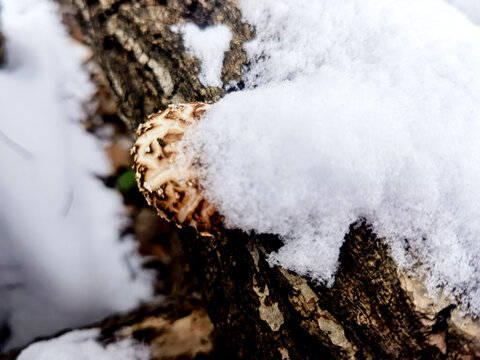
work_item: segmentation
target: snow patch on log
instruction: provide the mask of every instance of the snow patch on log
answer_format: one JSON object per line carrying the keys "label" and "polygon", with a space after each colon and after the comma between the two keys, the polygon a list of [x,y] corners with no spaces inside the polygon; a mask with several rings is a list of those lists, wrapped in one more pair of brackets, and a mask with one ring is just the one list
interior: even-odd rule
{"label": "snow patch on log", "polygon": [[257,37],[245,45],[250,64],[245,75],[246,91],[229,94],[211,108],[188,139],[203,168],[202,178],[207,200],[215,205],[229,227],[280,234],[286,245],[270,258],[272,262],[329,284],[333,282],[340,247],[350,224],[363,217],[371,223],[378,234],[386,237],[400,266],[419,276],[425,275],[430,293],[442,286],[462,296],[472,313],[480,315],[480,281],[479,276],[480,238],[480,148],[477,143],[480,135],[480,29],[445,2],[436,0],[414,1],[354,0],[346,3],[334,0],[298,2],[239,0],[246,21],[255,27]]}
{"label": "snow patch on log", "polygon": [[29,346],[19,354],[18,360],[49,360],[53,359],[72,360],[87,360],[91,359],[102,360],[146,360],[150,359],[150,351],[147,347],[133,340],[127,339],[105,345],[101,343],[97,340],[100,334],[99,329],[89,329],[87,330],[79,330],[70,332],[52,340],[37,342]]}
{"label": "snow patch on log", "polygon": [[193,23],[187,23],[179,27],[175,25],[171,26],[172,31],[179,33],[182,35],[187,52],[199,59],[201,63],[201,70],[199,75],[199,79],[204,86],[213,86],[222,87],[222,82],[221,78],[224,56],[225,52],[229,49],[232,38],[232,34],[229,28],[223,24],[219,24],[202,29]]}

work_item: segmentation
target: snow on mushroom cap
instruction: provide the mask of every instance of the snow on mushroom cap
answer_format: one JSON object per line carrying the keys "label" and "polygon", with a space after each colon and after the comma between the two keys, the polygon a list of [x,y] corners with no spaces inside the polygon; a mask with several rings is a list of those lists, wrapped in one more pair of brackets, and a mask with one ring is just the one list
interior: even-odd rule
{"label": "snow on mushroom cap", "polygon": [[220,218],[214,207],[205,200],[198,186],[197,173],[192,163],[192,159],[184,155],[180,141],[187,130],[194,127],[208,107],[206,103],[197,102],[185,104],[172,105],[164,111],[149,117],[146,123],[140,125],[137,131],[137,139],[132,150],[137,182],[140,190],[146,198],[148,203],[156,209],[159,215],[169,221],[173,221],[179,226],[192,226],[202,233],[206,233],[219,224]]}

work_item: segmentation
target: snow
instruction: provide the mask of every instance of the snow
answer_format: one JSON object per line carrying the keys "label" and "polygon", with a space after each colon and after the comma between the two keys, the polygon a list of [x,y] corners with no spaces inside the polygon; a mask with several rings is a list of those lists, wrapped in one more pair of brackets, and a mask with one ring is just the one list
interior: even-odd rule
{"label": "snow", "polygon": [[109,174],[109,164],[98,141],[84,130],[80,122],[87,115],[83,103],[90,99],[95,90],[83,65],[88,53],[87,49],[71,40],[61,24],[53,2],[45,0],[3,0],[2,29],[7,39],[7,65],[0,69],[0,156],[3,170],[0,174],[0,316],[13,331],[7,347],[19,346],[39,335],[47,335],[67,327],[73,327],[101,319],[109,314],[129,309],[151,296],[151,277],[141,269],[140,259],[135,252],[136,246],[132,238],[120,238],[119,233],[126,221],[120,195],[104,186],[97,176]]}
{"label": "snow", "polygon": [[193,23],[186,23],[180,27],[176,26],[170,27],[173,31],[182,34],[184,45],[188,53],[199,59],[201,63],[201,70],[198,77],[204,86],[213,86],[222,87],[221,73],[223,65],[224,54],[229,48],[230,43],[232,39],[232,34],[229,28],[223,24],[219,24],[207,27],[202,29]]}
{"label": "snow", "polygon": [[[473,314],[480,315],[479,271],[480,249],[480,145],[480,29],[447,3],[437,0],[364,0],[336,1],[239,0],[243,15],[255,28],[256,38],[244,45],[251,64],[244,77],[247,89],[226,96],[212,107],[195,130],[185,137],[191,152],[202,164],[201,180],[207,197],[225,217],[227,226],[260,233],[277,233],[286,244],[270,258],[271,262],[329,284],[333,284],[340,246],[350,224],[363,217],[369,221],[378,235],[385,236],[400,267],[426,280],[432,295],[440,285],[461,296]],[[419,258],[424,265],[416,266]]]}
{"label": "snow", "polygon": [[464,13],[471,21],[477,25],[480,25],[480,2],[477,0],[445,0],[460,11]]}
{"label": "snow", "polygon": [[103,345],[96,340],[100,334],[99,329],[82,330],[72,331],[52,340],[37,342],[29,346],[19,354],[18,360],[93,360],[146,360],[150,359],[150,353],[147,347],[132,340],[121,340],[107,345]]}

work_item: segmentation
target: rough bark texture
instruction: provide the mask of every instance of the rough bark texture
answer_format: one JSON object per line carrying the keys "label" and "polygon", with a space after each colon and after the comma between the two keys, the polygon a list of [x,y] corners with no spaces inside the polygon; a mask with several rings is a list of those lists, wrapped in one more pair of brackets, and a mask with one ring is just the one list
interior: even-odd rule
{"label": "rough bark texture", "polygon": [[72,0],[79,12],[77,17],[86,40],[92,45],[97,59],[105,71],[111,85],[112,90],[118,100],[124,120],[132,131],[150,114],[174,102],[201,100],[206,101],[215,101],[225,94],[225,90],[217,87],[204,87],[196,76],[200,70],[200,64],[197,59],[186,53],[180,35],[170,29],[170,25],[192,22],[200,26],[224,23],[232,30],[233,36],[230,50],[226,53],[222,75],[224,83],[241,80],[242,66],[247,61],[241,45],[253,35],[249,26],[242,22],[241,15],[233,1],[220,1],[146,0],[142,1],[108,0]]}
{"label": "rough bark texture", "polygon": [[[275,236],[250,236],[237,231],[225,231],[213,237],[202,237],[189,228],[179,232],[192,267],[202,285],[207,311],[215,326],[214,337],[215,349],[212,356],[219,358],[242,359],[480,359],[480,328],[478,322],[461,316],[460,312],[447,298],[427,299],[421,282],[410,278],[397,269],[384,242],[376,237],[367,225],[361,222],[352,227],[341,249],[340,264],[333,287],[327,288],[279,267],[270,267],[266,260],[268,254],[282,245]],[[84,37],[93,48],[97,59],[105,72],[122,111],[122,117],[132,131],[150,113],[164,108],[172,102],[189,101],[216,101],[226,93],[227,83],[235,79],[241,88],[242,68],[247,60],[241,45],[255,34],[252,28],[243,22],[235,1],[183,0],[71,0]],[[185,52],[180,36],[169,29],[171,25],[193,22],[201,26],[225,23],[234,34],[230,49],[225,57],[222,75],[224,88],[204,87],[198,79],[199,61]]]}
{"label": "rough bark texture", "polygon": [[451,317],[454,306],[448,303],[425,306],[425,301],[413,289],[413,285],[420,286],[400,273],[381,239],[377,239],[366,224],[360,223],[352,227],[341,249],[340,264],[333,287],[327,288],[278,267],[270,267],[266,261],[267,254],[282,245],[275,236],[264,236],[249,237],[240,232],[229,231],[214,238],[196,238],[193,231],[183,233],[183,238],[191,254],[191,264],[198,272],[211,318],[216,327],[215,345],[218,353],[236,358],[279,359],[454,359],[459,358],[472,359],[480,357],[478,324],[470,323],[470,328],[457,316]]}

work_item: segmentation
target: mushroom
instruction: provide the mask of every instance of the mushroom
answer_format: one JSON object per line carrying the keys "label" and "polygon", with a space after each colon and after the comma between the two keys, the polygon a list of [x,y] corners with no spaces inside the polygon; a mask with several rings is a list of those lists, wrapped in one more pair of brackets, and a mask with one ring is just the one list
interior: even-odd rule
{"label": "mushroom", "polygon": [[209,107],[206,103],[197,102],[172,105],[162,112],[149,116],[146,122],[140,125],[136,133],[137,139],[131,152],[134,157],[134,168],[139,189],[145,197],[149,205],[153,206],[160,216],[180,227],[191,226],[204,236],[219,227],[221,223],[221,218],[214,206],[205,199],[201,191],[198,178],[198,173],[191,160],[179,144],[186,131],[194,127]]}

